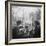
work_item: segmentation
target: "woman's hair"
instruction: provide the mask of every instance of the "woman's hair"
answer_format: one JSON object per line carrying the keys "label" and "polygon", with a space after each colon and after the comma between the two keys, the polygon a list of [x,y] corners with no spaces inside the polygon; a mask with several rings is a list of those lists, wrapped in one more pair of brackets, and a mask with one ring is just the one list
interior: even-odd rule
{"label": "woman's hair", "polygon": [[21,24],[21,20],[18,20],[17,23],[17,25],[20,25]]}

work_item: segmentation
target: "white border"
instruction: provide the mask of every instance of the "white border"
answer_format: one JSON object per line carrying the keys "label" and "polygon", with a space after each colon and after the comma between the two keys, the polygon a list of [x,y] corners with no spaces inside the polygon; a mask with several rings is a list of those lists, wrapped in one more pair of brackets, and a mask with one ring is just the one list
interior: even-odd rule
{"label": "white border", "polygon": [[[15,2],[17,3],[13,2],[8,2],[8,23],[9,21],[8,26],[8,39],[9,43],[17,43],[22,42],[20,43],[25,42],[35,42],[40,41],[44,41],[44,27],[43,29],[44,25],[44,18],[43,18],[44,16],[44,12],[43,8],[44,10],[44,6],[45,5],[41,4],[29,3],[19,3]],[[14,39],[10,40],[11,37],[12,39],[11,35],[13,35],[9,33],[11,33],[10,28],[10,4],[20,4],[33,5],[42,5],[41,12],[41,38],[32,38],[20,39]]]}

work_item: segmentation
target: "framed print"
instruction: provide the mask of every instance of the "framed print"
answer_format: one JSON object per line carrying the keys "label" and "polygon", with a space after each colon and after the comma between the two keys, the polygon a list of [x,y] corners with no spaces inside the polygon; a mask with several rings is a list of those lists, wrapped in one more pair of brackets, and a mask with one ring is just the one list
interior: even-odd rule
{"label": "framed print", "polygon": [[5,11],[5,28],[6,26],[5,30],[6,28],[5,33],[5,43],[8,44],[20,44],[33,43],[40,43],[45,42],[45,3],[43,2],[35,2],[21,1],[6,1],[5,4],[6,8],[5,6],[6,11],[5,9],[6,13]]}

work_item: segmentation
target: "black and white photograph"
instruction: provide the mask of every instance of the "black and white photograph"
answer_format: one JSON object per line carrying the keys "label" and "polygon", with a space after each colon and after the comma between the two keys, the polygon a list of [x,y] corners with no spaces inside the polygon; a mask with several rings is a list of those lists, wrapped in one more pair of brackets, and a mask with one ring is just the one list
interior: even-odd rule
{"label": "black and white photograph", "polygon": [[40,16],[41,12],[40,8],[42,7],[32,7],[20,6],[15,6],[15,5],[11,7],[12,14],[11,12],[12,18],[12,37],[15,38],[33,38],[31,37],[35,38],[39,38],[41,34],[40,31],[41,33],[40,20]]}
{"label": "black and white photograph", "polygon": [[[29,43],[27,42],[32,43],[33,43],[37,42],[35,43],[40,42],[44,42],[44,36],[45,38],[44,33],[45,35],[44,31],[45,33],[44,28],[45,28],[44,25],[44,21],[45,13],[44,15],[45,10],[44,12],[44,5],[46,4],[42,3],[39,3],[35,2],[31,3],[33,2],[19,2],[15,1],[17,2],[9,2],[7,3],[8,7],[9,8],[5,7],[7,8],[5,9],[9,9],[5,11],[8,11],[6,13],[7,17],[6,15],[7,19],[6,22],[7,26],[6,24],[7,29],[6,27],[7,31],[6,30],[7,34],[6,37],[7,37],[6,41],[9,45],[9,43],[14,43],[12,44],[17,43]],[[7,36],[8,34],[8,38]],[[11,39],[12,39],[12,40],[11,41]],[[7,42],[8,41],[10,42]]]}

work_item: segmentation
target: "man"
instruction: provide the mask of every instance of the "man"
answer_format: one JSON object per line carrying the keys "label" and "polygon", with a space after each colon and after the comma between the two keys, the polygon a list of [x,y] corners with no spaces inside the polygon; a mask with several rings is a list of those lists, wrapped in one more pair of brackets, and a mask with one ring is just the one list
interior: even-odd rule
{"label": "man", "polygon": [[40,23],[37,21],[35,21],[35,31],[34,29],[35,33],[33,37],[37,37],[35,38],[40,37]]}

